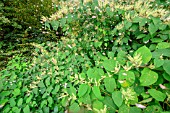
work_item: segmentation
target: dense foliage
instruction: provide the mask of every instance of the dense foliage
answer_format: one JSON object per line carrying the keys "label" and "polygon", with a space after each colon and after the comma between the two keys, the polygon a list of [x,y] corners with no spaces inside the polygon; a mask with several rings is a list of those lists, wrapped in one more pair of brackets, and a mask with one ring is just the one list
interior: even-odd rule
{"label": "dense foliage", "polygon": [[0,108],[3,113],[14,112],[21,112],[28,113],[32,112],[43,113],[62,113],[66,112],[73,113],[131,113],[168,113],[170,110],[170,54],[170,25],[169,16],[170,12],[168,10],[170,2],[165,3],[148,1],[146,2],[142,1],[118,2],[109,2],[109,0],[102,1],[94,0],[90,0],[82,2],[78,0],[76,1],[62,2],[56,7],[58,11],[49,18],[47,17],[42,17],[45,28],[55,32],[57,35],[62,34],[59,41],[55,42],[49,41],[40,44],[36,43],[28,43],[28,46],[32,46],[36,48],[32,54],[33,58],[30,60],[24,58],[19,55],[13,57],[4,70],[0,71],[0,99]]}

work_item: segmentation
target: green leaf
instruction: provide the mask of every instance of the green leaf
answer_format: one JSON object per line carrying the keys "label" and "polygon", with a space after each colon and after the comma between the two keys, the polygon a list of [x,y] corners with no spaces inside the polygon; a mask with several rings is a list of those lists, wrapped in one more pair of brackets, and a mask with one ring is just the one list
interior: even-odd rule
{"label": "green leaf", "polygon": [[157,58],[154,59],[154,64],[155,68],[157,68],[163,65],[164,64],[164,60]]}
{"label": "green leaf", "polygon": [[57,30],[59,26],[59,22],[55,20],[54,20],[50,22],[51,26],[52,26],[53,30]]}
{"label": "green leaf", "polygon": [[146,46],[143,46],[139,48],[134,54],[135,57],[137,55],[135,54],[140,54],[142,58],[142,62],[145,64],[149,62],[150,61],[152,57],[152,53],[151,52]]}
{"label": "green leaf", "polygon": [[106,106],[107,104],[108,111],[109,109],[110,113],[114,113],[116,111],[117,107],[113,101],[113,99],[111,97],[107,96],[106,95],[103,102]]}
{"label": "green leaf", "polygon": [[100,90],[98,86],[93,86],[92,90],[94,94],[99,100],[103,100],[105,98],[101,96],[101,94]]}
{"label": "green leaf", "polygon": [[73,95],[76,96],[76,90],[72,85],[71,87],[67,89],[69,95]]}
{"label": "green leaf", "polygon": [[119,110],[118,113],[142,113],[142,110],[136,107],[129,107],[125,105],[122,105]]}
{"label": "green leaf", "polygon": [[9,91],[3,91],[0,93],[0,97],[4,97],[10,95],[12,93]]}
{"label": "green leaf", "polygon": [[158,42],[157,48],[159,49],[163,49],[170,48],[170,43],[166,42],[160,42],[159,44]]}
{"label": "green leaf", "polygon": [[33,96],[32,94],[26,99],[26,103],[30,103]]}
{"label": "green leaf", "polygon": [[158,29],[158,27],[151,23],[152,24],[150,24],[148,29],[151,35],[153,35]]}
{"label": "green leaf", "polygon": [[45,87],[44,82],[43,84],[43,80],[41,80],[38,85],[40,87]]}
{"label": "green leaf", "polygon": [[116,61],[112,59],[107,59],[109,60],[104,60],[103,65],[106,70],[110,71],[114,71],[117,63],[116,62]]}
{"label": "green leaf", "polygon": [[20,109],[17,107],[13,107],[12,110],[14,113],[20,113],[21,109]]}
{"label": "green leaf", "polygon": [[163,111],[161,107],[157,105],[150,105],[152,106],[148,106],[145,110],[144,108],[144,113],[161,113],[161,111]]}
{"label": "green leaf", "polygon": [[163,76],[167,81],[170,81],[170,75],[165,72],[164,71]]}
{"label": "green leaf", "polygon": [[151,96],[158,101],[162,101],[163,102],[165,100],[166,96],[167,95],[163,93],[159,91],[158,91],[155,89],[149,89],[148,91]]}
{"label": "green leaf", "polygon": [[14,89],[13,93],[14,97],[20,95],[20,89],[16,88],[17,89]]}
{"label": "green leaf", "polygon": [[163,68],[166,72],[167,73],[170,75],[170,60],[165,60],[164,65],[163,63]]}
{"label": "green leaf", "polygon": [[76,113],[80,111],[80,108],[78,104],[74,102],[69,108],[69,111],[73,113]]}
{"label": "green leaf", "polygon": [[10,101],[10,106],[13,107],[16,105],[15,99],[14,98],[10,98],[9,103]]}
{"label": "green leaf", "polygon": [[30,113],[30,109],[28,105],[26,105],[26,106],[23,110],[24,113]]}
{"label": "green leaf", "polygon": [[23,102],[23,98],[20,98],[18,101],[17,106],[20,107],[21,106]]}
{"label": "green leaf", "polygon": [[0,102],[0,106],[4,106],[8,101],[8,99],[1,99]]}
{"label": "green leaf", "polygon": [[47,99],[49,104],[48,105],[50,108],[53,103],[53,99],[50,95],[48,98],[49,99]]}
{"label": "green leaf", "polygon": [[105,78],[104,80],[104,84],[106,88],[107,91],[111,93],[115,91],[114,90],[116,87],[116,83],[114,78]]}
{"label": "green leaf", "polygon": [[153,98],[148,98],[146,99],[139,102],[140,103],[147,103],[151,102]]}
{"label": "green leaf", "polygon": [[135,76],[133,72],[132,71],[128,71],[122,70],[119,72],[119,78],[118,79],[119,81],[123,81],[124,82],[120,84],[124,87],[126,87],[131,86],[135,81]]}
{"label": "green leaf", "polygon": [[52,94],[56,94],[59,90],[60,89],[60,85],[57,84],[52,92]]}
{"label": "green leaf", "polygon": [[158,77],[158,74],[157,73],[153,71],[148,68],[144,68],[141,73],[142,73],[140,79],[140,85],[143,86],[148,86],[153,84],[157,81]]}
{"label": "green leaf", "polygon": [[87,94],[79,98],[79,101],[84,103],[85,104],[91,104],[91,99],[89,94]]}
{"label": "green leaf", "polygon": [[94,100],[92,107],[93,105],[93,109],[95,112],[95,108],[97,110],[100,110],[104,108],[104,107],[103,103],[97,100],[95,102]]}
{"label": "green leaf", "polygon": [[78,96],[81,97],[86,93],[88,89],[88,85],[86,84],[81,84],[79,87],[78,92]]}
{"label": "green leaf", "polygon": [[116,91],[112,93],[112,98],[115,104],[119,107],[122,105],[123,101],[122,93],[120,91]]}
{"label": "green leaf", "polygon": [[45,81],[46,86],[48,87],[50,84],[50,77],[48,77]]}
{"label": "green leaf", "polygon": [[159,27],[160,24],[162,24],[162,22],[159,17],[151,17],[153,22],[155,26]]}

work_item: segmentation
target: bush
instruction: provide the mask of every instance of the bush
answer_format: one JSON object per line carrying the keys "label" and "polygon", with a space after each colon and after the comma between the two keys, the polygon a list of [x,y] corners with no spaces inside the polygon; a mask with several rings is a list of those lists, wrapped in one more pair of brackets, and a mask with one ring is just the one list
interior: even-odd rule
{"label": "bush", "polygon": [[[26,62],[22,60],[14,60],[15,63],[9,64],[7,68],[1,71],[1,76],[0,80],[4,81],[8,80],[8,83],[3,82],[1,83],[0,94],[1,101],[0,102],[1,108],[4,113],[8,111],[29,113],[30,112],[58,112],[62,113],[66,111],[74,113],[78,112],[97,113],[112,113],[116,112],[123,113],[137,113],[149,113],[154,112],[163,113],[170,110],[169,101],[170,103],[170,93],[169,89],[170,73],[169,69],[170,67],[170,42],[169,44],[170,37],[169,33],[170,29],[168,17],[169,12],[159,6],[154,6],[154,2],[144,2],[138,1],[133,4],[133,2],[121,3],[113,2],[107,3],[107,1],[101,2],[95,1],[85,3],[77,2],[73,9],[72,3],[63,2],[64,5],[59,6],[62,8],[57,15],[57,19],[55,18],[55,14],[48,18],[42,18],[45,22],[45,27],[57,32],[60,27],[65,36],[61,37],[61,40],[57,42],[49,42],[41,44],[31,43],[32,46],[36,47],[34,54],[33,52],[34,57],[31,62]],[[16,83],[11,81],[17,81]]]}

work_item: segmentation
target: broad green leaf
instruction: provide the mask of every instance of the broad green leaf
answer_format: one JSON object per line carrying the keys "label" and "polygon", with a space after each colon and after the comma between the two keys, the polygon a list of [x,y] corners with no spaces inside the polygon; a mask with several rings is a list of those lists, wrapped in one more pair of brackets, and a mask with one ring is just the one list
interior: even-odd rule
{"label": "broad green leaf", "polygon": [[140,39],[146,36],[146,34],[142,34],[138,35],[136,39]]}
{"label": "broad green leaf", "polygon": [[60,85],[57,84],[52,92],[52,94],[56,94],[59,90],[60,89]]}
{"label": "broad green leaf", "polygon": [[158,101],[162,101],[163,102],[165,100],[166,96],[167,95],[155,89],[149,89],[148,91],[151,96]]}
{"label": "broad green leaf", "polygon": [[20,109],[17,107],[13,107],[12,110],[14,113],[20,113],[21,109]]}
{"label": "broad green leaf", "polygon": [[140,79],[140,85],[143,86],[148,86],[153,84],[157,81],[158,77],[158,74],[157,73],[153,71],[148,68],[144,68],[141,73],[142,73]]}
{"label": "broad green leaf", "polygon": [[151,17],[153,22],[155,26],[159,27],[160,24],[162,24],[162,22],[159,17]]}
{"label": "broad green leaf", "polygon": [[94,80],[95,80],[99,81],[101,78],[102,75],[103,77],[104,73],[103,69],[98,68],[94,67],[96,68],[89,68],[87,72],[88,77]]}
{"label": "broad green leaf", "polygon": [[104,60],[103,65],[106,70],[110,71],[114,71],[117,63],[116,61],[112,59],[107,59],[109,60]]}
{"label": "broad green leaf", "polygon": [[79,101],[84,103],[85,104],[91,104],[91,99],[89,94],[87,94],[79,98]]}
{"label": "broad green leaf", "polygon": [[4,106],[8,101],[8,99],[1,99],[0,102],[0,106]]}
{"label": "broad green leaf", "polygon": [[110,112],[111,113],[115,113],[115,112],[117,108],[117,107],[113,101],[113,99],[111,97],[107,96],[106,95],[103,102],[106,106],[107,104],[107,107]]}
{"label": "broad green leaf", "polygon": [[30,108],[27,104],[26,106],[23,110],[24,113],[30,113]]}
{"label": "broad green leaf", "polygon": [[159,44],[158,42],[157,48],[159,49],[163,49],[170,48],[170,43],[166,42],[160,42]]}
{"label": "broad green leaf", "polygon": [[53,30],[57,30],[59,26],[59,22],[55,20],[54,20],[50,22],[51,26],[52,26]]}
{"label": "broad green leaf", "polygon": [[14,88],[13,95],[16,96],[20,95],[20,89],[16,88],[15,90]]}
{"label": "broad green leaf", "polygon": [[160,56],[163,56],[170,57],[170,49],[166,48],[168,49],[159,49],[155,50],[152,54],[154,59],[155,58],[160,58]]}
{"label": "broad green leaf", "polygon": [[16,105],[15,99],[14,98],[10,98],[9,103],[10,101],[10,106],[13,107]]}
{"label": "broad green leaf", "polygon": [[101,96],[101,94],[100,90],[98,86],[93,86],[92,90],[94,94],[99,100],[103,100],[105,98]]}
{"label": "broad green leaf", "polygon": [[50,77],[48,77],[47,79],[46,77],[45,83],[47,87],[50,85]]}
{"label": "broad green leaf", "polygon": [[151,35],[153,35],[158,29],[158,27],[151,23],[152,24],[150,24],[148,29]]}
{"label": "broad green leaf", "polygon": [[40,87],[45,87],[45,86],[42,80],[41,80],[38,85]]}
{"label": "broad green leaf", "polygon": [[93,110],[96,110],[94,109],[99,110],[100,110],[104,108],[104,106],[102,102],[97,100],[95,102],[94,100],[92,107],[93,105]]}
{"label": "broad green leaf", "polygon": [[26,103],[30,103],[33,96],[32,94],[26,99]]}
{"label": "broad green leaf", "polygon": [[105,78],[104,80],[104,84],[106,88],[107,91],[111,93],[115,91],[114,90],[116,87],[116,83],[114,78]]}
{"label": "broad green leaf", "polygon": [[48,105],[50,108],[53,103],[53,99],[50,95],[48,98],[49,99],[47,99],[49,104]]}
{"label": "broad green leaf", "polygon": [[42,108],[47,105],[47,100],[43,100],[40,105],[40,108]]}
{"label": "broad green leaf", "polygon": [[125,105],[122,105],[119,110],[118,113],[142,113],[142,110],[136,107],[129,107]]}
{"label": "broad green leaf", "polygon": [[150,105],[152,106],[148,106],[145,110],[144,108],[144,113],[161,113],[161,111],[163,111],[161,107],[157,105]]}
{"label": "broad green leaf", "polygon": [[78,96],[81,97],[86,93],[88,89],[88,85],[86,84],[81,84],[79,87],[78,92]]}
{"label": "broad green leaf", "polygon": [[78,104],[74,102],[69,108],[69,111],[73,113],[76,113],[80,111],[80,108]]}
{"label": "broad green leaf", "polygon": [[4,97],[10,95],[12,93],[9,91],[3,91],[0,93],[0,97]]}
{"label": "broad green leaf", "polygon": [[134,54],[135,57],[138,53],[142,58],[142,62],[145,64],[148,63],[151,59],[152,58],[152,54],[150,50],[145,46],[143,46],[139,48]]}
{"label": "broad green leaf", "polygon": [[123,85],[121,86],[126,87],[131,86],[135,81],[135,76],[133,72],[131,71],[126,71],[122,70],[119,72],[119,76],[118,80],[124,82],[120,84]]}
{"label": "broad green leaf", "polygon": [[112,93],[112,98],[115,104],[119,107],[122,105],[123,101],[122,93],[120,91],[116,91]]}
{"label": "broad green leaf", "polygon": [[23,98],[20,98],[18,101],[17,106],[20,107],[21,106],[23,102]]}
{"label": "broad green leaf", "polygon": [[167,81],[170,81],[170,75],[165,72],[164,71],[163,76]]}
{"label": "broad green leaf", "polygon": [[157,68],[163,65],[164,64],[164,60],[163,59],[155,58],[154,60],[154,64],[155,68]]}
{"label": "broad green leaf", "polygon": [[166,72],[167,73],[170,75],[170,60],[165,60],[164,65],[163,63],[163,68]]}
{"label": "broad green leaf", "polygon": [[71,87],[67,89],[69,95],[73,95],[76,96],[76,91],[75,87],[71,86]]}

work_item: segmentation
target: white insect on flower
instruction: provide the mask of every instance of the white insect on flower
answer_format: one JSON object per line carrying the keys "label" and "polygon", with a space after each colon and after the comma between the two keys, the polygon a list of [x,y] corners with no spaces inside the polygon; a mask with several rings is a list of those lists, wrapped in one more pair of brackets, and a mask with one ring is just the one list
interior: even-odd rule
{"label": "white insect on flower", "polygon": [[136,107],[144,109],[145,108],[147,107],[141,104],[136,104],[135,103]]}

